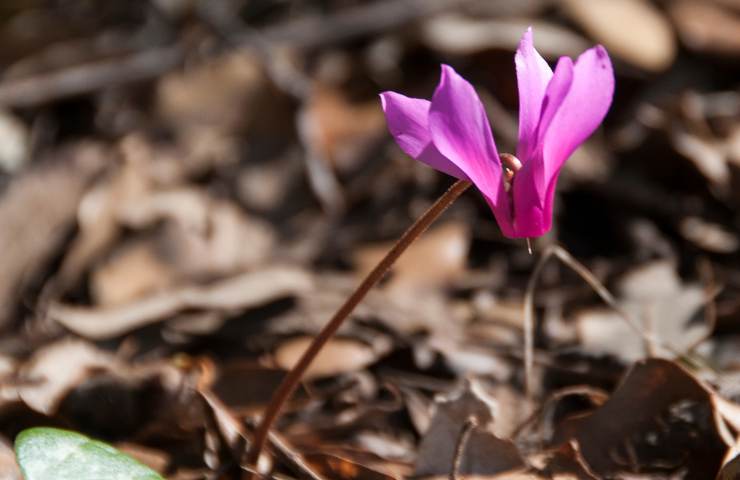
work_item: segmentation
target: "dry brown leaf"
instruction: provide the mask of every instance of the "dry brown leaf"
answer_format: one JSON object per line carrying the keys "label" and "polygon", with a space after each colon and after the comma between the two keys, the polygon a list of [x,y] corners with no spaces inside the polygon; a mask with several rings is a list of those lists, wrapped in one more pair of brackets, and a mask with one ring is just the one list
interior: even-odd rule
{"label": "dry brown leaf", "polygon": [[[420,332],[438,330],[452,336],[458,335],[461,324],[460,314],[450,307],[442,292],[435,290],[414,291],[413,295],[382,289],[373,289],[352,314],[351,318],[375,319],[393,331],[408,335]],[[271,325],[271,331],[289,333],[299,331],[316,332],[327,322],[351,293],[358,283],[356,276],[324,274],[317,278],[317,288],[308,292],[300,297],[299,314],[287,317],[275,322]]]}
{"label": "dry brown leaf", "polygon": [[676,127],[670,133],[674,148],[681,154],[690,160],[703,176],[716,185],[723,188],[727,187],[730,181],[731,173],[727,160],[723,142],[719,140],[711,138],[704,138],[689,131],[682,127]]}
{"label": "dry brown leaf", "polygon": [[312,278],[303,269],[276,266],[262,270],[256,270],[219,281],[207,286],[187,286],[158,294],[124,305],[106,308],[96,308],[76,307],[58,303],[51,305],[48,314],[50,318],[57,321],[77,334],[93,339],[103,339],[112,338],[149,324],[164,320],[185,309],[210,309],[227,312],[257,306],[284,296],[295,295],[312,288]]}
{"label": "dry brown leaf", "polygon": [[259,61],[255,57],[240,51],[209,60],[187,71],[168,74],[161,79],[157,91],[157,103],[161,115],[171,123],[183,127],[189,131],[192,127],[215,126],[222,130],[231,131],[245,127],[269,110],[261,107],[265,100],[266,80]]}
{"label": "dry brown leaf", "polygon": [[540,21],[535,19],[517,20],[510,18],[494,19],[477,17],[472,18],[454,14],[436,16],[424,23],[422,34],[424,40],[430,47],[447,54],[460,55],[467,55],[490,49],[504,49],[513,51],[517,48],[523,32],[531,25],[535,32],[537,49],[544,56],[554,58],[561,56],[575,57],[590,46],[585,39],[569,30],[552,23]]}
{"label": "dry brown leaf", "polygon": [[[425,289],[443,286],[464,274],[470,242],[470,233],[468,228],[464,223],[449,222],[431,230],[410,246],[404,254],[396,263],[391,271],[392,276],[387,288],[399,291]],[[360,276],[364,276],[368,272],[382,259],[391,247],[391,243],[373,246],[361,247],[354,255],[354,260],[358,267]]]}
{"label": "dry brown leaf", "polygon": [[351,170],[370,145],[378,141],[385,133],[385,119],[377,99],[360,103],[350,103],[341,92],[329,87],[320,85],[315,87],[309,100],[299,117],[299,123],[305,140],[312,149],[339,171]]}
{"label": "dry brown leaf", "polygon": [[122,142],[123,160],[119,168],[114,169],[106,178],[99,181],[84,195],[79,203],[77,214],[79,232],[73,241],[56,276],[57,286],[62,292],[75,283],[87,270],[93,261],[107,249],[117,239],[119,232],[118,209],[132,199],[144,194],[151,186],[142,164],[144,160],[141,155],[125,155],[126,151],[137,150],[136,146],[144,141],[140,139],[131,138]]}
{"label": "dry brown leaf", "polygon": [[670,23],[652,3],[644,0],[563,0],[562,4],[568,14],[599,42],[604,44],[609,52],[647,70],[654,71],[662,71],[671,65],[676,54],[677,46]]}
{"label": "dry brown leaf", "polygon": [[274,242],[274,234],[269,225],[247,216],[230,202],[210,200],[198,191],[191,189],[181,189],[176,191],[150,193],[122,206],[125,210],[123,222],[133,228],[142,229],[163,217],[171,220],[152,234],[124,243],[104,262],[92,271],[92,289],[97,305],[120,304],[194,280],[235,274],[263,264],[269,258]]}
{"label": "dry brown leaf", "polygon": [[31,146],[30,143],[30,134],[26,125],[11,113],[3,109],[0,109],[0,136],[3,140],[0,144],[0,169],[9,172],[15,172],[24,166],[29,159]]}
{"label": "dry brown leaf", "polygon": [[3,268],[0,277],[0,326],[7,323],[16,305],[26,277],[39,273],[38,269],[45,264],[54,253],[74,223],[78,204],[92,179],[105,167],[108,153],[100,145],[88,143],[73,145],[55,154],[57,158],[42,167],[29,171],[16,179],[3,194],[0,203],[0,223],[4,233],[0,238],[0,250],[3,256]]}
{"label": "dry brown leaf", "polygon": [[173,250],[170,260],[183,278],[213,277],[233,274],[267,264],[270,259],[275,242],[275,233],[270,225],[258,219],[247,215],[231,202],[221,201],[210,201],[207,213],[205,231],[199,232],[188,230],[185,225],[180,224],[166,232],[165,242],[172,246]]}
{"label": "dry brown leaf", "polygon": [[121,305],[149,294],[156,293],[174,285],[177,278],[171,266],[164,262],[152,244],[141,241],[125,245],[116,252],[113,257],[92,272],[90,282],[91,292],[96,305],[103,306]]}
{"label": "dry brown leaf", "polygon": [[713,393],[707,389],[686,370],[675,363],[665,360],[651,359],[636,363],[607,402],[591,414],[569,420],[563,428],[577,440],[584,458],[590,467],[601,476],[610,476],[639,471],[685,472],[687,478],[715,478],[729,444],[725,438],[712,399]]}
{"label": "dry brown leaf", "polygon": [[452,469],[456,447],[465,424],[472,417],[478,424],[472,431],[461,458],[460,473],[467,475],[492,475],[523,467],[524,463],[516,447],[512,442],[498,438],[491,432],[491,426],[497,416],[506,412],[499,412],[496,401],[486,393],[482,385],[476,380],[466,380],[462,386],[448,396],[436,400],[436,411],[431,421],[431,425],[422,438],[415,467],[415,475],[428,476],[449,474]]}
{"label": "dry brown leaf", "polygon": [[19,389],[19,396],[22,401],[31,408],[43,414],[50,415],[55,412],[59,403],[69,391],[79,384],[95,369],[107,370],[116,368],[118,364],[113,356],[98,349],[84,341],[71,339],[57,342],[36,351],[32,358],[21,368],[20,373],[21,378],[24,383]]}
{"label": "dry brown leaf", "polygon": [[12,445],[4,438],[0,438],[0,479],[5,480],[23,480],[18,463],[17,465],[15,454]]}
{"label": "dry brown leaf", "polygon": [[[391,347],[389,343],[385,349],[371,346],[359,341],[347,338],[332,338],[321,350],[304,375],[305,378],[317,378],[331,376],[363,369],[373,363]],[[280,368],[287,370],[292,369],[313,340],[313,337],[298,337],[287,341],[279,345],[273,356],[274,363]]]}
{"label": "dry brown leaf", "polygon": [[728,254],[736,252],[740,246],[740,241],[736,235],[720,224],[708,222],[698,217],[687,217],[680,222],[679,229],[681,234],[688,240],[692,242],[699,247],[710,252]]}
{"label": "dry brown leaf", "polygon": [[740,15],[729,8],[725,8],[710,1],[700,2],[685,0],[669,3],[669,12],[684,43],[691,49],[706,52],[713,52],[736,56],[740,51]]}
{"label": "dry brown leaf", "polygon": [[542,463],[539,469],[546,473],[549,478],[567,480],[597,480],[600,478],[593,472],[592,472],[581,455],[580,450],[576,441],[572,440],[562,445],[558,448],[540,453],[529,459],[533,464]]}
{"label": "dry brown leaf", "polygon": [[[619,282],[618,289],[621,295],[621,306],[635,318],[641,319],[644,330],[651,333],[656,337],[679,351],[692,347],[707,336],[711,328],[704,320],[694,323],[690,322],[706,301],[706,294],[702,286],[693,284],[683,285],[675,270],[675,266],[669,261],[657,261],[628,272]],[[577,331],[584,350],[597,354],[609,353],[630,363],[644,357],[648,354],[671,357],[671,353],[663,350],[658,346],[646,346],[642,337],[629,327],[621,316],[606,307],[581,311],[576,315]]]}

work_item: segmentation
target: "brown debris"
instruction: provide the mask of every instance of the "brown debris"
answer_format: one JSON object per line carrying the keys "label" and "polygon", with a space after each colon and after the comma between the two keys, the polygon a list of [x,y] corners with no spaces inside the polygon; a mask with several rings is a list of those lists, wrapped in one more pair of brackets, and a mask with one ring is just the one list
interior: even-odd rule
{"label": "brown debris", "polygon": [[[109,442],[174,480],[247,478],[256,469],[275,479],[473,479],[736,478],[740,451],[740,223],[740,95],[737,90],[738,0],[308,0],[300,2],[162,0],[122,2],[12,0],[0,6],[0,438],[0,479],[21,480],[11,447],[18,432],[35,425],[64,427]],[[405,155],[389,136],[377,93],[390,90],[415,98],[432,98],[442,62],[450,65],[474,85],[487,112],[499,152],[517,153],[519,95],[513,56],[526,27],[533,26],[536,47],[552,66],[562,54],[575,57],[598,42],[606,46],[616,70],[616,98],[602,126],[564,165],[555,191],[553,231],[531,242],[503,237],[484,198],[471,187],[407,252],[360,304],[322,351],[269,434],[258,466],[245,463],[256,425],[298,356],[403,231],[454,181]],[[551,251],[561,260],[537,263]]]}

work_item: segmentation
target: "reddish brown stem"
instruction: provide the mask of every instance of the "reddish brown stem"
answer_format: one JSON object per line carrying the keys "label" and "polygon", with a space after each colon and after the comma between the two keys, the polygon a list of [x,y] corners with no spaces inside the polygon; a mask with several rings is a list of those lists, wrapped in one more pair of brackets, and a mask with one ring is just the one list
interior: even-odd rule
{"label": "reddish brown stem", "polygon": [[253,444],[250,449],[248,459],[250,465],[256,466],[270,429],[280,413],[285,403],[292,395],[298,386],[304,374],[327,341],[334,335],[346,319],[367,294],[383,277],[401,255],[471,184],[464,180],[459,180],[453,185],[405,232],[385,256],[365,278],[319,333],[293,368],[288,373],[272,397],[255,432]]}

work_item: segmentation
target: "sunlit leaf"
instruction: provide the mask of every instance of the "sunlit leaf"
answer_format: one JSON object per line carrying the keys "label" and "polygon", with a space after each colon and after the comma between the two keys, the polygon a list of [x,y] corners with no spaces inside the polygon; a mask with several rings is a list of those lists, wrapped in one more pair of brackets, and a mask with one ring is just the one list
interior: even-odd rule
{"label": "sunlit leaf", "polygon": [[109,445],[74,432],[54,428],[38,427],[25,430],[17,436],[15,444],[16,455],[25,480],[99,480],[103,478],[110,480],[164,480],[157,473]]}

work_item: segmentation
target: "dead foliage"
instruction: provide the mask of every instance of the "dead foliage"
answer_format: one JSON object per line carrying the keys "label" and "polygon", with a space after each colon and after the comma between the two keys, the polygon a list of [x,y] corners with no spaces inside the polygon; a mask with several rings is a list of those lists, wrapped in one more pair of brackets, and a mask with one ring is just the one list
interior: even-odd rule
{"label": "dead foliage", "polygon": [[[376,480],[408,478],[471,479],[740,479],[740,90],[740,6],[736,0],[337,0],[293,2],[164,0],[119,2],[13,0],[0,9],[0,479],[20,479],[11,444],[20,430],[36,425],[61,426],[109,441],[172,480],[242,478],[254,427],[279,383],[321,327],[396,239],[453,181],[405,157],[389,138],[377,94],[388,89],[428,99],[437,81],[439,63],[450,63],[475,85],[485,104],[501,151],[515,151],[517,99],[513,54],[523,30],[532,24],[538,49],[551,61],[603,42],[616,64],[617,96],[603,128],[566,163],[557,191],[555,229],[528,254],[525,244],[502,237],[485,202],[470,190],[410,249],[322,351],[270,436],[259,469],[272,478]],[[540,254],[557,242],[591,274],[589,283],[561,261],[543,263],[529,298],[527,286]],[[525,317],[533,321],[533,376],[525,378]]]}

